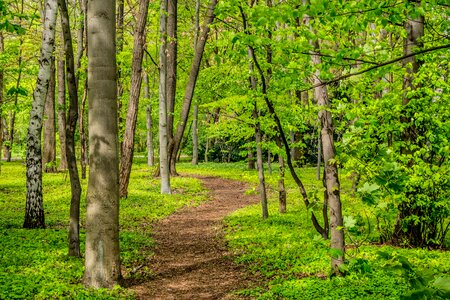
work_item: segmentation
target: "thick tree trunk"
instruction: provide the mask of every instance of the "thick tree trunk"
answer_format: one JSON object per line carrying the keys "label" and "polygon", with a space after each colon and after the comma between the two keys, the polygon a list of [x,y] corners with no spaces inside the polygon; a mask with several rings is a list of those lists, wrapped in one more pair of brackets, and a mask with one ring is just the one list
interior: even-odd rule
{"label": "thick tree trunk", "polygon": [[117,94],[115,44],[115,0],[110,1],[88,1],[88,38],[89,50],[88,54],[89,106],[89,140],[90,166],[87,196],[86,233],[86,252],[84,282],[85,286],[97,288],[111,288],[118,283],[121,276],[120,269],[119,242],[119,180],[118,159]]}
{"label": "thick tree trunk", "polygon": [[194,165],[198,165],[198,107],[197,103],[194,107],[194,114],[192,124],[192,139],[193,145],[192,164]]}
{"label": "thick tree trunk", "polygon": [[43,134],[44,138],[43,149],[42,163],[44,167],[44,171],[51,173],[56,172],[56,144],[55,103],[55,90],[56,86],[55,69],[55,59],[52,59],[51,68],[51,73],[49,85],[44,108],[44,117]]}
{"label": "thick tree trunk", "polygon": [[153,125],[152,106],[150,94],[150,89],[148,75],[147,73],[144,73],[144,81],[145,85],[144,94],[144,98],[148,100],[150,102],[147,106],[146,111],[146,117],[147,139],[147,165],[150,166],[154,166],[154,157],[153,134]]}
{"label": "thick tree trunk", "polygon": [[212,0],[208,10],[208,14],[206,22],[202,30],[202,33],[198,40],[194,55],[193,61],[188,79],[188,81],[185,92],[180,118],[174,138],[169,148],[170,154],[170,171],[176,174],[176,162],[177,154],[180,149],[182,139],[186,126],[189,114],[193,96],[203,54],[210,29],[210,25],[213,21],[215,16],[214,14],[214,10],[218,0]]}
{"label": "thick tree trunk", "polygon": [[35,90],[33,96],[33,101],[30,116],[27,138],[26,165],[26,201],[25,218],[23,228],[45,228],[45,222],[43,205],[42,184],[42,168],[41,145],[42,119],[43,119],[44,107],[47,91],[49,85],[51,73],[51,64],[53,59],[53,55],[55,40],[55,33],[57,9],[57,0],[47,0],[45,3],[45,9],[44,30],[42,36],[42,44],[40,62],[40,66]]}
{"label": "thick tree trunk", "polygon": [[[172,141],[173,137],[174,115],[176,89],[177,67],[177,0],[168,0],[168,4],[167,31],[167,72],[166,77],[167,113],[167,133],[169,140],[169,145]],[[171,175],[177,175],[171,171]]]}
{"label": "thick tree trunk", "polygon": [[78,119],[78,93],[75,72],[74,57],[68,12],[67,7],[66,0],[58,0],[59,2],[61,17],[61,26],[63,34],[64,46],[66,65],[67,82],[70,104],[66,127],[66,147],[69,173],[71,184],[71,198],[68,242],[69,256],[81,257],[80,247],[79,228],[80,208],[81,188],[76,159],[75,144],[75,132]]}
{"label": "thick tree trunk", "polygon": [[60,143],[60,149],[61,155],[59,167],[59,170],[67,170],[66,141],[66,115],[65,92],[65,61],[63,57],[58,60],[58,92],[58,124]]}
{"label": "thick tree trunk", "polygon": [[122,148],[120,170],[119,193],[120,197],[127,197],[128,193],[128,187],[132,164],[134,148],[134,140],[140,95],[142,80],[142,65],[145,43],[145,28],[147,20],[149,0],[141,0],[139,6],[139,11],[137,19],[136,29],[134,35],[134,42],[131,80],[130,97],[128,105],[128,110],[126,118],[126,122],[124,138],[122,145]]}
{"label": "thick tree trunk", "polygon": [[168,144],[169,140],[168,134],[167,111],[167,93],[166,89],[167,61],[166,51],[167,47],[167,0],[161,0],[160,17],[160,38],[161,42],[160,51],[160,71],[159,94],[159,159],[160,167],[159,165],[161,180],[161,194],[171,194],[170,187],[169,154]]}

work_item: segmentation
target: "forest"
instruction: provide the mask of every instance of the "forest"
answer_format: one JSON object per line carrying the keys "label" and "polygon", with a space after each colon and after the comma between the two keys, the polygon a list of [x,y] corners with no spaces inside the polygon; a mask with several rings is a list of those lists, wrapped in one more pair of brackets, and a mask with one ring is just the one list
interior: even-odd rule
{"label": "forest", "polygon": [[179,0],[0,0],[0,299],[450,299],[450,3],[446,0]]}

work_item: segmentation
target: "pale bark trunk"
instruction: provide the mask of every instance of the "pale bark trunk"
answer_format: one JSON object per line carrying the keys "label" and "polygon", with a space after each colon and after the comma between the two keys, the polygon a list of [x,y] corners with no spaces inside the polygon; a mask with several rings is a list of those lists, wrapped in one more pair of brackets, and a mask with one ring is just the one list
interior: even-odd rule
{"label": "pale bark trunk", "polygon": [[144,98],[150,101],[150,104],[147,105],[146,112],[146,117],[147,139],[147,165],[150,166],[154,166],[154,156],[153,133],[153,125],[152,106],[150,94],[150,89],[148,75],[147,73],[144,73],[144,84],[145,82]]}
{"label": "pale bark trunk", "polygon": [[317,158],[316,175],[316,179],[319,180],[320,180],[321,172],[322,154],[322,145],[321,134],[319,133],[317,141]]}
{"label": "pale bark trunk", "polygon": [[171,172],[176,173],[176,162],[177,154],[180,149],[182,139],[186,126],[194,93],[196,83],[204,50],[210,29],[209,25],[213,22],[215,16],[214,14],[214,10],[218,0],[212,0],[212,1],[208,10],[208,14],[206,22],[202,29],[202,33],[197,43],[197,47],[195,50],[194,57],[187,84],[181,113],[176,132],[174,137],[173,142],[170,146],[170,164]]}
{"label": "pale bark trunk", "polygon": [[66,127],[66,147],[69,173],[71,184],[71,193],[70,216],[68,242],[68,256],[81,257],[80,247],[79,228],[80,208],[81,188],[76,159],[75,144],[75,132],[78,119],[78,94],[75,73],[74,55],[73,51],[68,12],[67,9],[66,0],[58,0],[59,2],[61,17],[61,26],[63,34],[65,58],[66,60],[66,75],[70,105]]}
{"label": "pale bark trunk", "polygon": [[120,197],[127,197],[128,193],[128,187],[132,164],[134,148],[134,140],[137,118],[142,79],[142,65],[145,42],[145,29],[147,18],[149,0],[141,0],[139,6],[139,11],[137,19],[136,29],[134,35],[134,42],[131,80],[130,97],[128,105],[128,110],[126,118],[126,122],[124,138],[122,145],[122,148],[120,170],[119,193]]}
{"label": "pale bark trunk", "polygon": [[55,90],[56,86],[55,69],[55,59],[52,59],[50,80],[48,90],[44,107],[44,111],[43,138],[44,136],[43,150],[42,163],[44,167],[44,171],[49,173],[56,172],[56,144],[55,111]]}
{"label": "pale bark trunk", "polygon": [[83,97],[82,95],[81,106],[79,109],[79,124],[80,130],[79,128],[80,136],[80,154],[81,176],[82,179],[86,179],[86,173],[88,162],[88,142],[86,128],[87,123],[84,119],[88,116],[85,113],[86,104],[88,96],[88,78],[86,78],[84,86]]}
{"label": "pale bark trunk", "polygon": [[30,116],[27,138],[26,165],[26,203],[25,218],[23,228],[45,228],[45,222],[43,205],[42,184],[42,168],[41,143],[42,121],[43,117],[45,100],[50,79],[51,64],[53,55],[55,40],[55,32],[57,9],[57,0],[47,0],[45,3],[45,9],[44,30],[42,36],[42,44],[40,62],[40,66],[35,90],[33,96],[33,101]]}
{"label": "pale bark trunk", "polygon": [[[343,219],[340,195],[340,185],[338,175],[338,168],[335,159],[335,153],[333,132],[334,132],[331,113],[328,109],[329,104],[327,86],[319,86],[314,89],[314,96],[317,103],[321,109],[318,114],[321,125],[321,136],[325,175],[325,181],[330,217],[330,235],[331,249],[335,251],[331,257],[331,266],[334,274],[341,274],[339,267],[344,263],[345,245],[343,226]],[[313,82],[314,86],[321,84],[319,69],[314,73]],[[317,54],[312,56],[312,64],[317,67],[321,64],[321,57]],[[314,51],[318,52],[320,47],[318,40],[311,42],[315,49]],[[309,26],[309,17],[306,17],[306,22]]]}
{"label": "pale bark trunk", "polygon": [[[116,39],[117,46],[116,47],[116,53],[119,54],[123,51],[124,41],[124,0],[117,0],[117,26],[116,30],[117,34]],[[118,125],[119,135],[123,129],[122,106],[123,106],[122,101],[123,101],[122,97],[124,89],[122,81],[122,65],[120,60],[117,65],[117,90],[118,112]],[[119,139],[119,151],[122,151],[122,141],[123,140]],[[121,155],[121,153],[118,154]]]}
{"label": "pale bark trunk", "polygon": [[193,145],[192,164],[194,165],[198,165],[198,105],[195,105],[194,108],[194,114],[192,124],[192,139]]}
{"label": "pale bark trunk", "polygon": [[262,136],[260,127],[259,116],[257,109],[256,102],[254,107],[253,117],[256,123],[255,124],[256,151],[257,153],[257,164],[259,184],[262,213],[263,219],[267,219],[269,215],[268,212],[267,198],[265,182],[264,170],[262,152],[261,144],[262,142]]}
{"label": "pale bark trunk", "polygon": [[61,155],[59,167],[60,170],[67,170],[66,141],[66,115],[65,92],[65,60],[61,57],[58,61],[58,124],[60,143],[60,149]]}
{"label": "pale bark trunk", "polygon": [[[174,115],[176,88],[177,66],[177,0],[168,0],[168,4],[167,31],[167,72],[166,76],[167,113],[167,134],[169,139],[168,143],[171,144],[173,137]],[[175,175],[172,171],[171,169],[171,175]]]}
{"label": "pale bark trunk", "polygon": [[87,37],[89,46],[88,56],[89,104],[89,142],[90,164],[87,197],[86,232],[86,252],[84,282],[85,286],[97,288],[111,288],[118,283],[121,275],[120,270],[119,241],[119,205],[118,146],[116,60],[115,54],[115,1],[88,1],[88,33]]}
{"label": "pale bark trunk", "polygon": [[170,194],[170,178],[169,163],[168,140],[167,106],[167,93],[166,89],[167,61],[166,51],[167,47],[167,0],[161,0],[160,17],[160,37],[161,41],[160,52],[160,72],[159,95],[159,154],[161,185],[161,194]]}

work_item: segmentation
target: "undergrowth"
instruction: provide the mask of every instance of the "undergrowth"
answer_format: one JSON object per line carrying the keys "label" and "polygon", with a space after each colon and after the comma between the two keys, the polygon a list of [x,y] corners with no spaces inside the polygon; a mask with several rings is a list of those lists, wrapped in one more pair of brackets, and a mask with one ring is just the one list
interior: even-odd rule
{"label": "undergrowth", "polygon": [[[269,219],[262,220],[260,204],[245,207],[225,219],[227,233],[226,238],[228,244],[236,253],[238,263],[244,263],[249,266],[250,271],[266,279],[267,285],[241,291],[237,295],[261,299],[450,299],[450,254],[446,251],[394,247],[387,244],[379,244],[379,232],[375,229],[376,218],[372,208],[353,195],[350,180],[342,175],[340,179],[342,185],[341,198],[343,203],[347,250],[344,271],[348,274],[344,277],[331,277],[329,273],[330,267],[329,241],[324,241],[315,231],[311,223],[309,213],[305,208],[299,192],[291,178],[287,177],[288,200],[287,214],[279,214],[278,209],[276,185],[277,179],[276,167],[270,176],[266,171],[266,181],[269,185]],[[256,171],[248,171],[244,163],[220,164],[211,163],[194,166],[184,164],[178,168],[184,172],[219,176],[248,182],[251,186],[249,192],[257,192],[258,179]],[[315,168],[306,168],[298,171],[311,198],[318,204],[322,203],[323,191],[322,182],[315,179]]]}
{"label": "undergrowth", "polygon": [[[2,163],[0,185],[0,299],[133,299],[133,294],[125,288],[116,287],[112,290],[87,290],[82,287],[84,260],[67,256],[67,232],[70,200],[70,181],[67,173],[43,174],[43,189],[46,229],[32,230],[22,229],[25,204],[25,165],[21,162]],[[120,200],[120,239],[122,270],[125,282],[137,282],[151,276],[147,263],[152,254],[151,250],[154,243],[151,237],[151,222],[168,215],[183,206],[190,205],[197,205],[206,199],[206,194],[199,180],[185,177],[173,178],[171,182],[173,190],[173,195],[160,195],[159,181],[152,177],[152,170],[142,162],[138,161],[133,164],[130,182],[128,198]],[[84,254],[85,199],[87,180],[82,180],[83,193],[81,201],[81,247]]]}

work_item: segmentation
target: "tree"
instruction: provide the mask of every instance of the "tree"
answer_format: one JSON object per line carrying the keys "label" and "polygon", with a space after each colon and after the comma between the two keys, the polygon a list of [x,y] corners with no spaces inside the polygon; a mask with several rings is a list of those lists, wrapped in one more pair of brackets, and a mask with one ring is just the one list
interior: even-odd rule
{"label": "tree", "polygon": [[130,99],[129,99],[124,138],[122,145],[121,161],[120,168],[120,187],[119,189],[120,197],[127,197],[128,193],[128,187],[132,164],[134,145],[134,138],[136,129],[136,125],[142,80],[142,65],[145,43],[145,28],[147,20],[149,0],[141,0],[139,7],[139,12],[137,18],[137,22],[134,37],[133,57],[130,94]]}
{"label": "tree", "polygon": [[57,9],[57,0],[46,0],[45,5],[44,30],[42,36],[42,43],[39,72],[35,90],[33,96],[33,102],[31,111],[27,136],[26,169],[26,186],[27,186],[24,228],[45,228],[45,222],[43,206],[42,183],[42,168],[41,145],[41,140],[42,122],[44,110],[44,106],[51,75],[51,64],[53,59],[53,55],[55,40],[55,32]]}
{"label": "tree", "polygon": [[58,58],[57,69],[58,77],[57,75],[58,97],[58,105],[57,109],[58,113],[58,122],[60,145],[60,155],[61,155],[59,167],[60,170],[67,170],[66,141],[66,114],[65,93],[66,89],[65,88],[65,61],[63,57],[64,54],[62,52],[61,57]]}
{"label": "tree", "polygon": [[115,1],[99,1],[93,0],[88,2],[87,14],[88,22],[87,36],[89,47],[88,56],[89,104],[89,140],[90,166],[87,196],[86,233],[86,252],[84,282],[85,286],[97,288],[111,288],[118,283],[120,276],[119,237],[119,202],[118,137],[117,114],[117,95],[115,45]]}
{"label": "tree", "polygon": [[[147,144],[147,165],[150,166],[154,166],[154,157],[153,134],[153,124],[152,107],[152,103],[150,102],[147,106],[146,110],[146,114]],[[149,80],[148,75],[145,71],[144,74],[144,81],[145,85],[144,92],[144,98],[147,99],[151,101],[150,92]]]}
{"label": "tree", "polygon": [[51,65],[51,75],[46,99],[44,109],[44,139],[43,150],[42,163],[44,167],[44,172],[56,172],[56,144],[55,111],[55,89],[56,85],[55,70],[55,59],[53,59]]}
{"label": "tree", "polygon": [[81,187],[76,159],[75,132],[78,119],[78,92],[75,72],[74,55],[70,27],[69,16],[67,8],[66,0],[58,0],[61,17],[61,26],[63,34],[64,48],[66,64],[66,75],[70,103],[66,127],[66,153],[71,184],[71,200],[70,211],[69,234],[69,256],[81,257],[80,246],[79,229],[80,207]]}
{"label": "tree", "polygon": [[169,141],[168,132],[168,125],[167,94],[167,58],[166,54],[167,44],[167,0],[161,0],[160,15],[160,40],[161,44],[160,49],[160,60],[159,69],[160,73],[159,90],[159,165],[161,180],[161,194],[171,194],[170,188],[169,153],[168,145]]}

